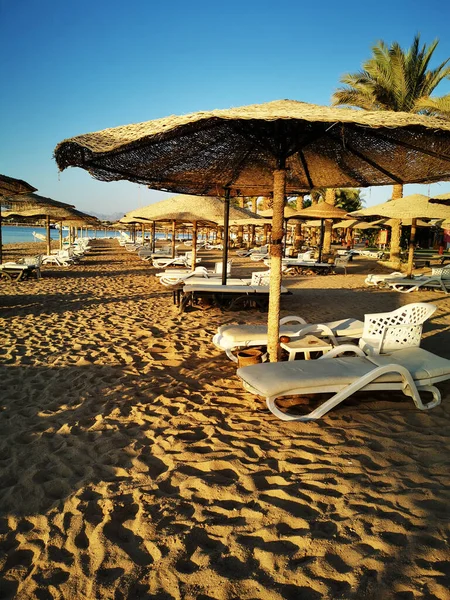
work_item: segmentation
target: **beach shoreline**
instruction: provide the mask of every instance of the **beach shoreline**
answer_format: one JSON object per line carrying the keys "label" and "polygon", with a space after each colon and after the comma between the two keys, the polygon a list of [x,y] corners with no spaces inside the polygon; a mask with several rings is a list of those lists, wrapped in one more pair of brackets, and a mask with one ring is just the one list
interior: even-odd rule
{"label": "beach shoreline", "polygon": [[[450,459],[450,384],[440,384],[442,405],[423,413],[402,393],[357,394],[315,423],[287,423],[278,421],[258,398],[242,389],[234,364],[210,342],[219,325],[234,322],[264,323],[266,315],[256,312],[189,311],[180,315],[172,300],[172,291],[159,285],[150,266],[109,239],[97,239],[82,263],[68,269],[44,265],[42,279],[0,283],[0,363],[2,387],[0,407],[0,597],[5,598],[55,598],[74,599],[158,598],[162,600],[298,599],[448,599],[450,489],[447,472]],[[382,270],[375,262],[355,260],[347,275],[287,278],[285,285],[295,293],[282,300],[282,316],[295,313],[314,323],[390,310],[410,302],[433,302],[438,309],[424,328],[423,347],[449,359],[450,298],[437,292],[403,294],[364,287],[365,274]],[[4,261],[44,251],[45,243],[5,245]],[[232,254],[234,271],[238,277],[266,268]],[[221,257],[218,253],[201,253],[211,265]]]}

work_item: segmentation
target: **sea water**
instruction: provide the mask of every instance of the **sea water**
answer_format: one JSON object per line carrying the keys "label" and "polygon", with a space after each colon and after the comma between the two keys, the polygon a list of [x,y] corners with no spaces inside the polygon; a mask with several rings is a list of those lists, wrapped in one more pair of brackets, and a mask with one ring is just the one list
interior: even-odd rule
{"label": "sea water", "polygon": [[[36,240],[33,235],[33,231],[42,235],[46,236],[46,228],[37,226],[14,226],[2,225],[2,238],[3,244],[35,242],[41,240]],[[88,231],[88,237],[93,238],[116,237],[117,233],[113,231],[108,231],[98,230],[97,232],[93,231]],[[59,229],[50,229],[51,239],[55,240],[59,239]],[[65,238],[68,234],[68,230],[63,230],[63,235]],[[83,231],[83,237],[87,237],[85,229]]]}
{"label": "sea water", "polygon": [[[33,231],[42,235],[46,236],[46,228],[37,226],[18,226],[2,225],[2,244],[36,242],[41,240],[36,240],[33,235]],[[120,237],[119,231],[102,230],[88,230],[88,236],[85,229],[83,232],[82,237],[96,238],[99,239]],[[171,240],[171,232],[167,235],[161,232],[157,232],[155,237],[159,240]],[[59,240],[59,229],[50,229],[51,239],[55,240]],[[177,233],[177,241],[181,241],[184,239],[188,239],[188,235]],[[63,237],[67,237],[68,231],[63,229]],[[151,234],[147,231],[144,237],[150,238]]]}

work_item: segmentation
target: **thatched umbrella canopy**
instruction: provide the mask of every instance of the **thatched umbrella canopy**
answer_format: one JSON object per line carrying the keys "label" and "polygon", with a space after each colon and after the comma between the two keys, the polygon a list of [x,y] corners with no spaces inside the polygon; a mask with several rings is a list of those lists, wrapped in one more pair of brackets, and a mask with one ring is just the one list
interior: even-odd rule
{"label": "thatched umbrella canopy", "polygon": [[[129,212],[125,217],[130,218],[143,218],[154,221],[168,221],[194,224],[193,238],[196,239],[198,223],[212,223],[222,225],[228,225],[230,219],[235,220],[251,219],[260,220],[263,225],[264,219],[250,211],[242,208],[229,206],[226,216],[227,208],[222,198],[188,195],[178,195]],[[224,232],[223,276],[223,281],[226,282],[228,254],[228,230]],[[196,246],[194,242],[193,247],[193,269],[195,268]]]}
{"label": "thatched umbrella canopy", "polygon": [[[284,209],[284,215],[285,219],[289,218],[297,213],[297,211],[291,207],[285,204]],[[271,207],[270,209],[259,211],[258,214],[259,216],[267,218],[272,218],[273,216],[273,210]]]}
{"label": "thatched umbrella canopy", "polygon": [[[30,208],[23,210],[16,210],[5,213],[5,217],[16,216],[26,218],[46,218],[46,223],[47,253],[51,254],[50,221],[68,222],[76,222],[81,221],[93,224],[99,222],[96,218],[79,211],[67,204],[55,201],[43,202],[38,206],[36,204],[34,208]],[[45,199],[49,201],[52,199]]]}
{"label": "thatched umbrella canopy", "polygon": [[[64,203],[27,191],[19,194],[0,197],[0,204],[3,204],[9,208],[9,212],[5,213],[4,216],[11,216],[11,210],[18,211],[14,213],[21,217],[31,216],[29,217],[40,216],[46,217],[45,212],[39,212],[39,215],[33,214],[26,215],[23,211],[26,210],[38,209],[40,211],[45,211],[49,209],[53,210],[57,208],[60,209],[68,209],[73,208],[71,205]],[[50,235],[49,220],[47,223],[47,251],[50,252]]]}
{"label": "thatched umbrella canopy", "polygon": [[336,223],[332,226],[334,229],[339,228],[345,228],[354,227],[357,223],[361,222],[357,219],[345,219],[347,220],[343,220]]}
{"label": "thatched umbrella canopy", "polygon": [[427,196],[419,194],[414,194],[398,199],[392,200],[350,213],[352,216],[374,215],[387,217],[405,222],[410,219],[411,221],[411,230],[408,259],[407,272],[407,276],[410,277],[413,269],[413,260],[415,241],[415,235],[418,218],[430,218],[443,219],[450,218],[450,207],[448,206],[431,203]]}
{"label": "thatched umbrella canopy", "polygon": [[450,193],[445,193],[447,194],[438,195],[431,198],[430,197],[430,202],[439,204],[450,205]]}
{"label": "thatched umbrella canopy", "polygon": [[279,325],[284,198],[288,194],[296,195],[317,187],[357,187],[438,181],[450,178],[450,123],[437,118],[400,112],[368,111],[325,107],[287,100],[263,104],[176,116],[89,133],[63,141],[55,148],[55,157],[60,169],[77,166],[88,170],[93,177],[105,181],[127,179],[157,189],[187,194],[238,196],[269,196],[273,191],[273,210],[269,315],[269,353],[272,361],[277,359]]}
{"label": "thatched umbrella canopy", "polygon": [[0,174],[0,265],[2,261],[2,201],[4,196],[8,196],[13,195],[30,193],[31,192],[36,191],[36,189],[25,181],[6,176]]}
{"label": "thatched umbrella canopy", "polygon": [[0,196],[8,196],[12,195],[28,193],[36,191],[36,188],[24,181],[3,175],[0,174]]}
{"label": "thatched umbrella canopy", "polygon": [[373,223],[367,222],[359,222],[352,228],[359,230],[378,229],[382,228],[380,226]]}

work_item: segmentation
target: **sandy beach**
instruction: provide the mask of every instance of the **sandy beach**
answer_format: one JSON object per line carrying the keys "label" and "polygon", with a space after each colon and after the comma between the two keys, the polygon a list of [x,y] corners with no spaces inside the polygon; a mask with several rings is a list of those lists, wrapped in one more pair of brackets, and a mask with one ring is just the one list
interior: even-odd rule
{"label": "sandy beach", "polygon": [[[42,279],[0,283],[0,599],[22,599],[295,600],[448,600],[450,596],[450,383],[439,384],[443,404],[429,412],[420,412],[403,393],[357,394],[315,423],[285,423],[275,418],[260,399],[245,391],[236,376],[236,365],[210,343],[218,325],[235,322],[264,322],[266,315],[256,312],[189,311],[180,315],[169,290],[160,286],[150,266],[109,239],[93,241],[92,250],[79,265],[67,269],[45,265]],[[423,347],[450,360],[450,295],[428,291],[406,294],[364,287],[366,273],[382,271],[375,261],[356,259],[346,275],[285,278],[294,295],[282,299],[282,315],[297,314],[312,322],[351,317],[363,319],[364,313],[386,311],[411,302],[434,302],[438,309],[424,329]],[[232,251],[233,265],[237,277],[265,267],[237,257]],[[6,260],[39,250],[40,243],[6,246]],[[201,252],[208,266],[220,255]]]}

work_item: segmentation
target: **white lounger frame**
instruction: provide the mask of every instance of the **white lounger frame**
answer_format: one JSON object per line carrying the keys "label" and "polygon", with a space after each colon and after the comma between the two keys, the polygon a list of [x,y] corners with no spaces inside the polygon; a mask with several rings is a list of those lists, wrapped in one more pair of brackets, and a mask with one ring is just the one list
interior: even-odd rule
{"label": "white lounger frame", "polygon": [[[337,384],[322,384],[309,387],[301,387],[290,390],[288,394],[282,394],[265,398],[268,409],[276,416],[284,421],[301,421],[305,422],[318,419],[347,398],[359,391],[401,390],[406,395],[412,398],[417,408],[421,410],[429,410],[439,405],[441,401],[441,393],[433,384],[449,379],[449,375],[423,379],[419,381],[414,381],[409,371],[401,365],[395,363],[376,367],[374,362],[374,369],[370,372],[359,378],[349,385]],[[318,393],[334,393],[334,395],[317,408],[306,415],[298,415],[283,411],[276,404],[277,398],[299,395],[317,394]],[[352,345],[342,345],[334,349],[317,360],[329,360],[345,352],[351,352],[372,362],[368,356],[360,349]],[[402,382],[375,382],[379,377],[389,373],[399,374],[402,378]],[[432,393],[433,399],[428,403],[423,403],[418,390]],[[245,389],[257,395],[261,394],[245,382],[243,382]]]}

